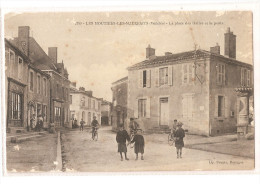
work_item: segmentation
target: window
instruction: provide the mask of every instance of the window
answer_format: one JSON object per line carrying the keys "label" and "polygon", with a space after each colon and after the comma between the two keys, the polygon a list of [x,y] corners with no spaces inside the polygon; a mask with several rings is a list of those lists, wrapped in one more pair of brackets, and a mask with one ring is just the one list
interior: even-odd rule
{"label": "window", "polygon": [[22,116],[21,112],[22,108],[21,95],[16,93],[13,93],[12,91],[11,96],[11,119],[16,120],[21,120],[21,114]]}
{"label": "window", "polygon": [[72,104],[72,95],[70,95],[70,104]]}
{"label": "window", "polygon": [[43,105],[43,112],[42,117],[43,115],[43,121],[46,122],[47,122],[47,106],[45,105]]}
{"label": "window", "polygon": [[93,107],[91,108],[95,109],[95,100],[93,100],[92,104],[93,102]]}
{"label": "window", "polygon": [[81,103],[84,108],[85,105],[85,97],[82,97]]}
{"label": "window", "polygon": [[91,108],[91,98],[88,98],[88,108]]}
{"label": "window", "polygon": [[143,72],[143,87],[146,87],[147,78],[146,71],[145,69]]}
{"label": "window", "polygon": [[192,118],[193,114],[193,99],[192,94],[185,94],[184,96],[183,94],[182,105],[182,110],[183,118]]}
{"label": "window", "polygon": [[30,90],[33,91],[34,85],[34,81],[33,83],[34,79],[33,78],[34,74],[31,70],[30,75]]}
{"label": "window", "polygon": [[23,59],[20,57],[18,57],[18,77],[20,81],[23,77]]}
{"label": "window", "polygon": [[218,96],[218,117],[223,117],[224,115],[224,97],[222,96]]}
{"label": "window", "polygon": [[251,84],[251,71],[245,68],[241,68],[241,86],[250,86]]}
{"label": "window", "polygon": [[43,78],[43,92],[46,97],[47,95],[47,82],[46,78]]}
{"label": "window", "polygon": [[11,65],[11,66],[15,64],[15,54],[11,49],[9,53],[9,58]]}
{"label": "window", "polygon": [[168,67],[164,67],[166,68],[160,68],[159,71],[159,84],[160,86],[165,85],[169,84],[168,83]]}
{"label": "window", "polygon": [[40,93],[40,89],[41,83],[40,82],[41,80],[40,75],[37,75],[37,93],[41,94]]}
{"label": "window", "polygon": [[194,74],[194,68],[192,63],[188,64],[184,64],[182,67],[183,77],[182,82],[183,80],[183,84],[189,84],[193,83],[195,79]]}
{"label": "window", "polygon": [[217,84],[220,85],[224,85],[225,83],[225,65],[223,64],[218,64],[217,67]]}
{"label": "window", "polygon": [[146,99],[139,99],[138,102],[138,117],[146,117]]}
{"label": "window", "polygon": [[151,87],[151,70],[140,70],[139,73],[139,82],[138,87],[141,88],[147,87]]}

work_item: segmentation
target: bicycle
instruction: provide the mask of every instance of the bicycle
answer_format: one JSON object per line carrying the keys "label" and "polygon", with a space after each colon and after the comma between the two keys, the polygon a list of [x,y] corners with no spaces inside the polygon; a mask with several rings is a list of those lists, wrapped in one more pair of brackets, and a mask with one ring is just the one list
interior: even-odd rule
{"label": "bicycle", "polygon": [[99,128],[96,127],[95,126],[93,131],[95,132],[92,132],[92,139],[96,141],[98,140],[98,133],[97,129]]}

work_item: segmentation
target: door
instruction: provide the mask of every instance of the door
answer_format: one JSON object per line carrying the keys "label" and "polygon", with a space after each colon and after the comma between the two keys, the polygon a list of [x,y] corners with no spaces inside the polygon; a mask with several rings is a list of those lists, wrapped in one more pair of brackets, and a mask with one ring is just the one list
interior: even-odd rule
{"label": "door", "polygon": [[160,101],[160,125],[169,125],[169,111],[168,98],[161,98]]}

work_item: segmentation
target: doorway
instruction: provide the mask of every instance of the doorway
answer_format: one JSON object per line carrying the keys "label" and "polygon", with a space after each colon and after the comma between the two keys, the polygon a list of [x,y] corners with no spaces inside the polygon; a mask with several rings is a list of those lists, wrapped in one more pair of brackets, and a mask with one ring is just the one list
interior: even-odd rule
{"label": "doorway", "polygon": [[159,125],[169,125],[169,110],[168,97],[164,98],[160,98],[160,120]]}

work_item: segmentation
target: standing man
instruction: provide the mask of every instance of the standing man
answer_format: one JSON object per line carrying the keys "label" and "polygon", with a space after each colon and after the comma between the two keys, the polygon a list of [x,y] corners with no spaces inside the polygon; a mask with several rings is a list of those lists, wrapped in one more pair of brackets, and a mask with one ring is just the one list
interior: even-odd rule
{"label": "standing man", "polygon": [[85,122],[84,123],[83,119],[81,119],[80,124],[80,131],[83,131],[83,129]]}
{"label": "standing man", "polygon": [[96,119],[96,115],[95,117],[94,115],[93,120],[91,124],[92,128],[92,140],[94,137],[94,133],[96,128],[98,128],[98,124],[99,125],[97,120]]}

